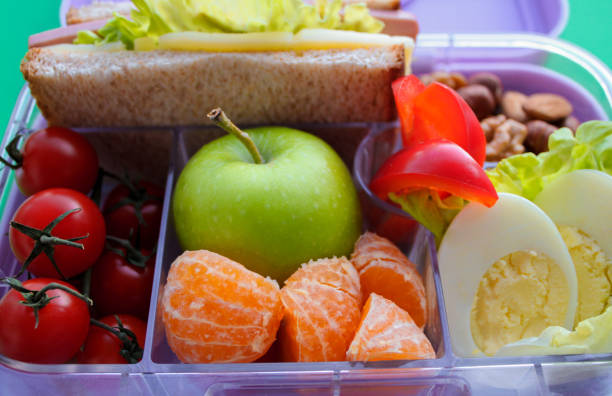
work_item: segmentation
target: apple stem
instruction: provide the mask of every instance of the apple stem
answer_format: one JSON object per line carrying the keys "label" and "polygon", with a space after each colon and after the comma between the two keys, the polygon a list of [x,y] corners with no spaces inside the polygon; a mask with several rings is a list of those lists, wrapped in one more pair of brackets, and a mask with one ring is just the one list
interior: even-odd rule
{"label": "apple stem", "polygon": [[237,127],[226,115],[221,108],[215,108],[207,114],[207,117],[219,127],[238,138],[247,148],[256,164],[262,164],[265,162],[254,142],[248,134]]}

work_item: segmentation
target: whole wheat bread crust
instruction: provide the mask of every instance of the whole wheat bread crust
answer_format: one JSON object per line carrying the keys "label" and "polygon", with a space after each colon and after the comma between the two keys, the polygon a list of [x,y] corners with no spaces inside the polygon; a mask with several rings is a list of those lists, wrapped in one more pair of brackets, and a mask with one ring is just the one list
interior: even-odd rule
{"label": "whole wheat bread crust", "polygon": [[205,114],[214,107],[221,106],[236,123],[277,124],[389,121],[395,116],[391,86],[391,82],[403,73],[403,47],[398,45],[369,49],[310,51],[301,52],[216,53],[171,51],[137,52],[133,51],[80,53],[56,51],[48,48],[34,48],[28,52],[21,65],[21,70],[42,113],[50,124],[66,126],[145,126],[200,125],[206,123]]}

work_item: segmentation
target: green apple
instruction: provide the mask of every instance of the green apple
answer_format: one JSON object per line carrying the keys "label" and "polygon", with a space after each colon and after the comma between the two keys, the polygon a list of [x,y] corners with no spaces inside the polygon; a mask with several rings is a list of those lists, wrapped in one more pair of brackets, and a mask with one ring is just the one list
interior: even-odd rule
{"label": "green apple", "polygon": [[[227,135],[205,145],[191,158],[181,173],[174,190],[173,209],[175,227],[181,247],[187,250],[206,249],[228,257],[265,276],[282,282],[307,260],[350,254],[361,230],[361,213],[357,194],[348,169],[335,151],[322,140],[308,133],[284,127],[261,127],[245,131],[255,145],[250,147],[234,135]],[[260,152],[264,163],[258,163],[257,156]]]}

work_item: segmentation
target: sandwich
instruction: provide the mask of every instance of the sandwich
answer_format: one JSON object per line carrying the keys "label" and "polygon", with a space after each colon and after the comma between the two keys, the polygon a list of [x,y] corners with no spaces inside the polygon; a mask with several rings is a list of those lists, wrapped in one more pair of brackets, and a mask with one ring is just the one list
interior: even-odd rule
{"label": "sandwich", "polygon": [[[117,13],[102,26],[98,21],[88,21],[30,38],[30,48],[21,64],[21,70],[42,113],[50,124],[66,126],[166,126],[203,124],[206,111],[217,106],[223,107],[235,122],[246,124],[272,124],[362,122],[389,121],[395,117],[391,82],[407,71],[414,42],[411,38],[381,34],[383,23],[372,16],[363,4],[351,4],[343,8],[340,1],[317,1],[312,6],[297,0],[279,0],[264,2],[256,0],[134,0],[130,18]],[[74,44],[64,44],[75,39]]]}

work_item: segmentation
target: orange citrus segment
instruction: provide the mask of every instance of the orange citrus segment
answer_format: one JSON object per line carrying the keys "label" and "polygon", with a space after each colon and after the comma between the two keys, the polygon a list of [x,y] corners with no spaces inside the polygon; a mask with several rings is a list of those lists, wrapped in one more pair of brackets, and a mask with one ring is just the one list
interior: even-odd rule
{"label": "orange citrus segment", "polygon": [[179,359],[185,363],[230,362],[251,362],[264,355],[273,342],[283,314],[283,310],[278,284],[274,281],[248,270],[244,266],[218,254],[203,250],[185,252],[173,262],[168,275],[162,299],[162,318],[164,322],[168,343]]}
{"label": "orange citrus segment", "polygon": [[339,258],[323,259],[315,261],[311,261],[307,264],[303,264],[300,269],[290,276],[285,282],[285,286],[305,280],[309,280],[317,282],[345,292],[361,302],[362,296],[358,276],[353,266],[345,257]]}
{"label": "orange citrus segment", "polygon": [[361,287],[364,298],[367,298],[370,293],[376,293],[392,301],[409,313],[419,327],[423,329],[427,321],[427,301],[423,281],[414,264],[392,243],[388,240],[368,232],[361,236],[357,242],[352,256],[351,261],[359,273]]}
{"label": "orange citrus segment", "polygon": [[431,344],[420,328],[416,325],[408,313],[389,300],[375,293],[371,293],[363,309],[363,313],[355,336],[351,343],[346,356],[349,361],[409,360],[416,359],[435,359],[435,353]]}
{"label": "orange citrus segment", "polygon": [[415,264],[410,261],[401,251],[399,248],[387,239],[370,232],[366,232],[359,238],[355,245],[354,251],[351,258],[352,263],[358,271],[368,265],[372,260],[376,260],[382,257],[387,259],[396,261],[416,268]]}
{"label": "orange citrus segment", "polygon": [[279,338],[283,360],[303,362],[310,361],[335,361],[344,360],[347,349],[357,327],[360,316],[361,295],[358,275],[348,260],[343,257],[312,261],[304,265],[289,278],[281,291],[281,297],[286,312],[281,327]]}

